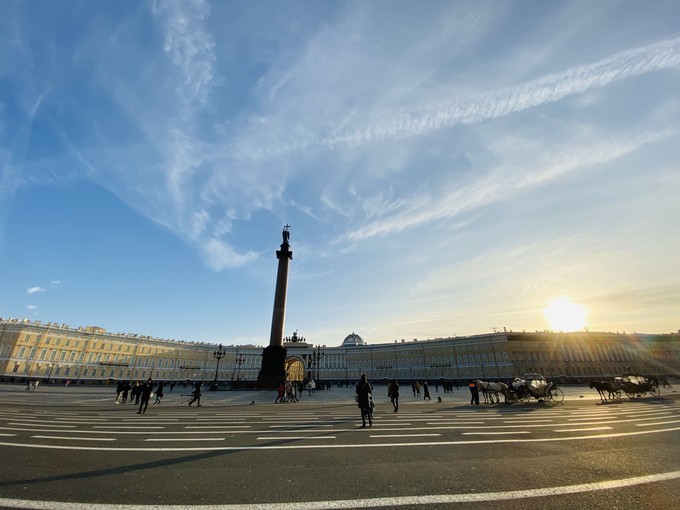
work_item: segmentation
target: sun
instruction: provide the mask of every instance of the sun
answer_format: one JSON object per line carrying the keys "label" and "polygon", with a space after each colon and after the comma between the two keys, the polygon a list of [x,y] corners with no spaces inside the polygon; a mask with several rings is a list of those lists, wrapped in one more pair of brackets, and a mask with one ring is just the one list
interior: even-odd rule
{"label": "sun", "polygon": [[585,329],[587,313],[585,306],[572,302],[568,297],[558,297],[551,300],[548,305],[544,310],[544,314],[552,330],[564,332],[570,332]]}

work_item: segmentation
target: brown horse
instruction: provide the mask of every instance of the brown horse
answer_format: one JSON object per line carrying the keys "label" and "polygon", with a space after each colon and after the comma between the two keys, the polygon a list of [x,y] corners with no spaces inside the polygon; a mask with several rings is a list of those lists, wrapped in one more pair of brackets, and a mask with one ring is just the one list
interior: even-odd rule
{"label": "brown horse", "polygon": [[612,383],[608,381],[600,380],[591,380],[589,384],[589,388],[594,388],[597,390],[600,397],[603,403],[607,401],[607,396],[605,396],[605,391],[608,395],[609,400],[613,400],[613,394],[615,390]]}

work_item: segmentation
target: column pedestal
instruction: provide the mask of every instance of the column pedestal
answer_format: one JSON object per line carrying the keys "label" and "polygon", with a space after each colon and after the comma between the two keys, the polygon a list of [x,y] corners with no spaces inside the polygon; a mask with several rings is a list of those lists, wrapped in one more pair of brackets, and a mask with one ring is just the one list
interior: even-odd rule
{"label": "column pedestal", "polygon": [[287,350],[283,346],[271,345],[263,349],[262,362],[262,366],[258,376],[257,387],[261,389],[276,389],[280,384],[285,383],[286,376],[285,369],[285,362]]}

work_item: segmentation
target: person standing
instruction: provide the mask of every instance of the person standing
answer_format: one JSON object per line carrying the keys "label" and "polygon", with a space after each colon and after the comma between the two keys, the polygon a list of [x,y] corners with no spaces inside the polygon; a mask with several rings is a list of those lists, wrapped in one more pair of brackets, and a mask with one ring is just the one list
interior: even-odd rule
{"label": "person standing", "polygon": [[469,384],[469,388],[471,393],[471,405],[479,405],[479,391],[476,384],[472,379]]}
{"label": "person standing", "polygon": [[390,384],[390,389],[389,394],[394,410],[394,412],[398,412],[399,402],[399,386],[396,380],[397,379],[393,379]]}
{"label": "person standing", "polygon": [[139,405],[141,392],[141,383],[137,381],[136,381],[133,386],[131,390],[131,396],[130,400],[131,404],[138,405]]}
{"label": "person standing", "polygon": [[124,382],[124,387],[122,395],[122,402],[124,405],[127,401],[129,393],[131,389],[131,385],[129,381]]}
{"label": "person standing", "polygon": [[424,396],[423,398],[424,400],[427,399],[431,400],[431,397],[429,391],[429,387],[427,381],[425,381],[423,385],[423,392]]}
{"label": "person standing", "polygon": [[153,388],[153,382],[150,377],[146,382],[141,384],[140,389],[140,400],[139,409],[137,414],[145,414],[151,395]]}
{"label": "person standing", "polygon": [[191,401],[189,401],[188,405],[191,406],[193,402],[197,401],[197,407],[200,407],[201,405],[200,401],[201,397],[201,390],[203,383],[199,381],[196,381],[194,386],[194,390],[192,393],[193,397]]}
{"label": "person standing", "polygon": [[361,374],[361,378],[356,387],[356,390],[358,406],[361,410],[362,428],[366,428],[366,419],[368,417],[369,427],[372,427],[372,414],[371,403],[370,403],[372,395],[370,384],[368,382],[365,374]]}

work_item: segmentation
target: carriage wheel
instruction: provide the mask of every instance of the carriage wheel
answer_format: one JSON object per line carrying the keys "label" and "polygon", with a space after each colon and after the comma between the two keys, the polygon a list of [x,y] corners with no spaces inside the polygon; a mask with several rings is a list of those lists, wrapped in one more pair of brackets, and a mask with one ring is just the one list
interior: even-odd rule
{"label": "carriage wheel", "polygon": [[649,391],[649,392],[652,396],[656,397],[660,396],[660,391],[658,387],[659,386],[653,386]]}
{"label": "carriage wheel", "polygon": [[520,400],[524,403],[530,403],[531,399],[531,395],[528,393],[527,393],[523,395]]}
{"label": "carriage wheel", "polygon": [[613,390],[611,394],[613,399],[618,400],[621,398],[621,390]]}
{"label": "carriage wheel", "polygon": [[564,400],[564,395],[563,391],[559,388],[553,388],[550,392],[549,396],[549,400],[556,403],[562,403]]}

